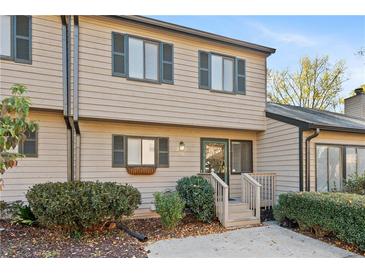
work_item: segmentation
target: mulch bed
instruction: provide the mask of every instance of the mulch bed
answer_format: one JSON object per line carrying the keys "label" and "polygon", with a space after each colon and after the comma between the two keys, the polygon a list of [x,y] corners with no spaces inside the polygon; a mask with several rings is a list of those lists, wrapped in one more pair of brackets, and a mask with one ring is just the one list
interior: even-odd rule
{"label": "mulch bed", "polygon": [[[145,250],[146,243],[143,243],[132,237],[123,231],[112,226],[101,231],[87,233],[79,237],[72,237],[68,234],[62,232],[39,227],[31,227],[19,225],[13,225],[8,221],[0,220],[0,228],[6,228],[0,232],[0,257],[19,257],[23,258],[44,257],[114,257],[123,258],[138,257],[142,258],[148,256],[148,251]],[[143,219],[127,220],[123,222],[130,230],[145,234],[148,238],[148,243],[163,239],[203,235],[214,233],[220,233],[227,230],[217,221],[208,224],[200,222],[189,215],[186,216],[178,227],[170,231],[164,230],[158,218],[150,219]]]}
{"label": "mulch bed", "polygon": [[331,236],[323,236],[323,237],[315,235],[313,232],[300,230],[299,228],[289,228],[287,229],[291,229],[296,232],[321,241],[325,242],[329,244],[346,250],[357,254],[365,257],[365,251],[360,250],[356,245],[343,242],[335,237]]}

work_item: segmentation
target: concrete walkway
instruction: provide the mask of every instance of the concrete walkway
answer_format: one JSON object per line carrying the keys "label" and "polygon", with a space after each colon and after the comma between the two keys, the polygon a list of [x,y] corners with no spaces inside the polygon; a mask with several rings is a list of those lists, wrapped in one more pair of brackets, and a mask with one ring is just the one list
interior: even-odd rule
{"label": "concrete walkway", "polygon": [[357,257],[358,255],[292,231],[281,227],[274,223],[267,224],[267,226],[241,229],[218,234],[213,234],[205,236],[190,237],[179,239],[164,240],[153,243],[146,248],[150,251],[149,257],[176,258],[182,257],[187,258],[226,257],[224,258],[237,257],[241,258],[250,257],[341,257]]}

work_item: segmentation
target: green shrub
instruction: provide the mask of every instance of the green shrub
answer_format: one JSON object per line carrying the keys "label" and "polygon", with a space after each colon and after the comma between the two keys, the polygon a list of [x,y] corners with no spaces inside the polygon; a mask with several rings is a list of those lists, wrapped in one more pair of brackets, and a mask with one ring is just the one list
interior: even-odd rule
{"label": "green shrub", "polygon": [[197,219],[206,222],[211,222],[215,215],[214,192],[213,188],[208,181],[203,178],[199,176],[192,176],[190,177],[184,177],[177,181],[177,190],[180,196],[184,201],[188,209],[190,209]]}
{"label": "green shrub", "polygon": [[139,191],[134,187],[127,185],[121,185],[111,182],[59,182],[53,183],[38,184],[34,186],[27,192],[26,196],[30,206],[40,225],[48,227],[60,227],[69,230],[83,231],[87,228],[91,228],[107,221],[115,221],[119,219],[124,215],[127,216],[131,215],[140,203],[141,199]]}
{"label": "green shrub", "polygon": [[344,190],[345,192],[354,193],[362,195],[365,195],[365,173],[361,175],[355,174],[351,176],[346,180],[344,182]]}
{"label": "green shrub", "polygon": [[167,192],[165,193],[156,193],[154,194],[156,209],[157,213],[159,213],[161,217],[161,221],[163,226],[168,229],[171,229],[177,226],[178,224],[184,216],[183,212],[185,207],[185,203],[180,197],[177,192]]}
{"label": "green shrub", "polygon": [[11,222],[14,224],[19,224],[26,225],[30,226],[36,223],[36,218],[31,209],[30,206],[22,204],[15,204],[14,207],[11,218]]}
{"label": "green shrub", "polygon": [[324,193],[306,192],[304,193],[286,193],[279,196],[278,204],[274,209],[274,216],[277,221],[282,222],[287,219],[298,223],[301,229],[313,229],[316,233],[327,234],[331,234],[348,243],[355,244],[365,251],[365,197],[361,195],[344,193]]}
{"label": "green shrub", "polygon": [[24,202],[20,200],[10,202],[6,202],[2,200],[0,202],[0,219],[7,219],[14,215],[15,212],[19,206],[23,206],[24,204]]}

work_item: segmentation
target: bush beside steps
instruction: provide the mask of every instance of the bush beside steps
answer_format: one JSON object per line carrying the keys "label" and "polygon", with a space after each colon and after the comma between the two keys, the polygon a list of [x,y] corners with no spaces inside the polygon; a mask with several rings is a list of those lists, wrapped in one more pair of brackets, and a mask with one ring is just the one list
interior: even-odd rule
{"label": "bush beside steps", "polygon": [[70,231],[81,231],[86,230],[110,221],[118,221],[124,216],[130,216],[141,202],[141,196],[139,191],[135,188],[129,185],[120,185],[114,182],[62,182],[38,184],[33,186],[26,195],[30,207],[40,225],[50,228],[61,228]]}
{"label": "bush beside steps", "polygon": [[361,195],[344,193],[327,193],[303,192],[299,193],[285,193],[280,195],[277,206],[274,209],[274,218],[281,223],[289,221],[297,223],[302,231],[310,229],[314,231],[316,235],[321,236],[331,235],[336,237],[344,242],[357,245],[361,250],[365,250],[365,196]]}

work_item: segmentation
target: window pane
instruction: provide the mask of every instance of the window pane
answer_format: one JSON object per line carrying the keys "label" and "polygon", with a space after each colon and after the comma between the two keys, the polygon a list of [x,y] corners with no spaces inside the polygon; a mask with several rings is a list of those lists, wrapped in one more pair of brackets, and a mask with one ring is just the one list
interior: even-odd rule
{"label": "window pane", "polygon": [[233,68],[234,64],[233,60],[228,59],[224,59],[224,90],[227,91],[233,91]]}
{"label": "window pane", "polygon": [[120,34],[114,33],[113,35],[114,39],[113,43],[114,47],[113,50],[116,52],[120,53],[124,53],[124,36]]}
{"label": "window pane", "polygon": [[141,160],[141,139],[133,138],[128,138],[128,164],[131,165],[139,165],[142,163]]}
{"label": "window pane", "polygon": [[356,148],[355,148],[350,147],[346,148],[346,174],[347,178],[348,178],[355,173],[356,173]]}
{"label": "window pane", "polygon": [[18,36],[22,36],[29,37],[29,17],[27,16],[16,16],[16,35]]}
{"label": "window pane", "polygon": [[115,72],[123,74],[125,73],[124,64],[124,60],[125,62],[124,56],[120,55],[115,55],[114,53],[114,72]]}
{"label": "window pane", "polygon": [[155,140],[151,140],[145,139],[146,140],[142,140],[142,164],[145,165],[154,165],[155,161]]}
{"label": "window pane", "polygon": [[145,70],[146,76],[145,74],[146,79],[155,80],[159,79],[158,78],[158,45],[156,44],[149,43],[145,43]]}
{"label": "window pane", "polygon": [[360,174],[364,174],[365,172],[365,148],[359,148],[357,149],[358,159],[358,173]]}
{"label": "window pane", "polygon": [[163,57],[164,61],[167,61],[172,62],[173,60],[173,54],[172,45],[167,44],[163,44]]}
{"label": "window pane", "polygon": [[11,54],[11,17],[9,16],[0,16],[0,33],[1,31],[0,40],[0,55],[6,56],[10,56]]}
{"label": "window pane", "polygon": [[212,60],[211,58],[212,63],[211,66],[212,74],[211,72],[212,78],[211,79],[212,89],[217,90],[222,90],[222,81],[223,83],[222,74],[222,63],[223,61],[221,56],[212,55]]}
{"label": "window pane", "polygon": [[16,38],[16,58],[25,60],[29,60],[30,59],[29,52],[29,40],[18,38]]}
{"label": "window pane", "polygon": [[239,142],[232,142],[232,172],[241,172],[242,170],[242,156],[241,151],[242,153],[241,147],[241,143]]}
{"label": "window pane", "polygon": [[342,179],[341,172],[342,174],[341,163],[341,149],[337,147],[329,147],[328,150],[328,173],[329,191],[340,190],[342,189]]}
{"label": "window pane", "polygon": [[317,178],[316,176],[317,190],[319,192],[326,192],[328,191],[327,180],[327,147],[323,146],[317,146],[317,160],[316,169]]}
{"label": "window pane", "polygon": [[143,79],[143,41],[139,39],[131,38],[129,38],[129,75],[130,77]]}

